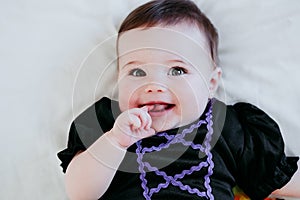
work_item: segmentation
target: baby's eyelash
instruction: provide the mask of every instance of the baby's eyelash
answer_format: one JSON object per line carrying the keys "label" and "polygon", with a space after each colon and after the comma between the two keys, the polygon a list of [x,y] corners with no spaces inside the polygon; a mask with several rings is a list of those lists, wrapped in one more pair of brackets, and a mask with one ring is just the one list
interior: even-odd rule
{"label": "baby's eyelash", "polygon": [[146,76],[146,72],[139,68],[135,68],[129,71],[129,75],[133,76],[138,77]]}
{"label": "baby's eyelash", "polygon": [[168,74],[174,76],[178,76],[183,75],[189,72],[188,71],[188,70],[183,67],[175,66],[176,67],[172,67],[169,71]]}

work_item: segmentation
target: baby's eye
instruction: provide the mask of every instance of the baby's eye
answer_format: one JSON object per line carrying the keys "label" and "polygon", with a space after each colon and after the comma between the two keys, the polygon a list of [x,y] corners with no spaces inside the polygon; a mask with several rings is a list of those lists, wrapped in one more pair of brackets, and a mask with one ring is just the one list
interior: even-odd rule
{"label": "baby's eye", "polygon": [[169,70],[168,74],[174,76],[178,76],[183,75],[187,73],[187,70],[181,67],[173,67]]}
{"label": "baby's eye", "polygon": [[141,69],[137,68],[130,70],[129,75],[136,76],[134,77],[139,77],[146,76],[146,72]]}

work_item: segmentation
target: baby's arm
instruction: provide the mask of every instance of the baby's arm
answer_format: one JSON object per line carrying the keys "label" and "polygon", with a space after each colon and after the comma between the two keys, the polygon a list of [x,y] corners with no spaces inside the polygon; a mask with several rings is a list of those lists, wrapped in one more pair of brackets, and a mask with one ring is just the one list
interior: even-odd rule
{"label": "baby's arm", "polygon": [[124,112],[117,118],[113,128],[102,136],[85,151],[75,156],[70,163],[67,169],[65,178],[67,194],[71,200],[97,199],[103,195],[108,188],[120,164],[124,157],[128,147],[140,139],[153,135],[156,132],[150,127],[152,123],[151,117],[147,112],[148,110],[146,106],[142,108],[135,108]]}
{"label": "baby's arm", "polygon": [[[300,192],[299,188],[300,184],[300,172],[299,167],[298,169],[291,179],[285,186],[280,189],[273,192],[274,195],[284,196],[295,197],[299,198],[300,196]],[[300,165],[300,161],[298,161],[298,166]]]}

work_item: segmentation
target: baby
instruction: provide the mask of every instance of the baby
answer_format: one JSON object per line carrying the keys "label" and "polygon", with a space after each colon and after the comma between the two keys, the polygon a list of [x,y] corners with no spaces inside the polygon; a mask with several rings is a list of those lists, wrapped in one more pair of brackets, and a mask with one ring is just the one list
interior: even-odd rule
{"label": "baby", "polygon": [[[218,33],[209,20],[192,1],[184,0],[155,0],[142,5],[130,13],[121,25],[117,42],[118,60],[118,83],[119,93],[118,103],[105,97],[96,103],[96,111],[99,122],[105,133],[93,141],[91,146],[85,147],[81,139],[86,136],[79,136],[75,122],[71,127],[68,148],[58,154],[66,175],[66,188],[70,199],[234,199],[232,188],[237,184],[249,196],[254,199],[265,199],[270,193],[286,184],[297,170],[297,158],[285,156],[283,150],[284,146],[280,131],[276,123],[265,113],[251,104],[243,103],[227,106],[213,97],[219,83],[222,71],[218,66],[217,46],[218,42]],[[113,118],[113,109],[117,109],[117,118]]]}

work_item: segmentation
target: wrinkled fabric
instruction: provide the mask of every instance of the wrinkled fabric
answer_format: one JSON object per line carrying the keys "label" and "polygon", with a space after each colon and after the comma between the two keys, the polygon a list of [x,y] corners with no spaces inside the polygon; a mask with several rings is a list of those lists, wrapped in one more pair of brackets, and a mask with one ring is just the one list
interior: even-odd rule
{"label": "wrinkled fabric", "polygon": [[[273,191],[285,185],[291,178],[297,169],[298,157],[286,157],[284,151],[284,143],[277,123],[260,109],[248,103],[238,103],[234,105],[228,105],[216,100],[213,106],[213,137],[211,141],[211,151],[214,163],[213,174],[210,178],[210,185],[215,199],[234,199],[232,188],[237,185],[252,199],[262,199],[266,197]],[[120,114],[118,103],[105,97],[93,105],[83,113],[72,123],[69,134],[68,147],[58,154],[64,173],[72,159],[78,151],[84,150],[103,134],[111,129],[114,123],[114,119]],[[119,199],[144,199],[138,167],[136,151],[137,146],[134,144],[128,148],[127,152],[111,184],[106,192],[100,199],[108,200]],[[175,144],[158,153],[150,153],[145,155],[145,159],[153,166],[158,165],[163,166],[160,170],[164,171],[167,175],[172,176],[192,167],[206,159],[206,155],[181,144]],[[170,184],[167,188],[161,189],[158,193],[154,193],[151,199],[208,199],[197,196]],[[207,173],[207,167],[179,179],[183,185],[187,185],[192,188],[196,188],[200,191],[205,191],[204,177]],[[192,141],[196,144],[202,144],[207,132],[206,125],[202,125],[183,139],[187,141]],[[166,138],[155,135],[141,140],[144,147],[156,146],[166,142]],[[147,172],[146,176],[148,188],[153,188],[166,181],[152,172]],[[199,121],[197,120],[185,126],[165,131],[169,135],[175,135]],[[96,116],[96,123],[91,123],[91,116]],[[198,119],[204,119],[203,115]]]}

